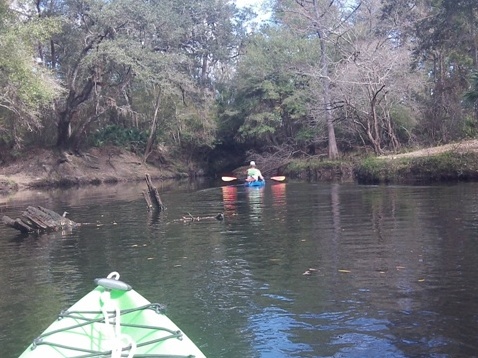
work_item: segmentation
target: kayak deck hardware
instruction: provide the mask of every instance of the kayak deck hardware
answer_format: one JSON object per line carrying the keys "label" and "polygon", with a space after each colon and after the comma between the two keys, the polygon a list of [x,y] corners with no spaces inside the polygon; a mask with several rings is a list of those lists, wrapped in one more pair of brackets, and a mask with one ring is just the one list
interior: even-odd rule
{"label": "kayak deck hardware", "polygon": [[[135,352],[137,348],[155,344],[170,339],[175,339],[182,340],[184,334],[179,330],[173,330],[163,327],[158,326],[127,323],[121,323],[121,317],[143,310],[153,310],[156,314],[161,315],[165,314],[165,306],[158,303],[152,303],[132,308],[120,310],[117,303],[110,298],[114,290],[127,291],[131,290],[131,286],[119,280],[119,274],[116,272],[111,272],[108,277],[94,280],[97,285],[105,289],[100,295],[100,302],[101,310],[97,311],[63,311],[58,315],[58,320],[66,319],[70,319],[78,323],[63,328],[44,333],[33,340],[31,351],[40,345],[47,345],[80,353],[76,358],[101,357],[108,357],[115,358],[126,357],[131,358],[135,357]],[[105,325],[99,328],[109,340],[110,344],[107,350],[100,351],[71,346],[48,341],[46,337],[59,333],[69,331],[73,329],[95,324],[96,323],[101,323]],[[121,333],[121,328],[125,327],[145,330],[158,331],[162,331],[167,334],[159,338],[147,340],[137,344],[129,335]],[[158,357],[158,354],[141,354],[140,357]],[[190,355],[174,355],[170,357],[180,358],[194,357]]]}

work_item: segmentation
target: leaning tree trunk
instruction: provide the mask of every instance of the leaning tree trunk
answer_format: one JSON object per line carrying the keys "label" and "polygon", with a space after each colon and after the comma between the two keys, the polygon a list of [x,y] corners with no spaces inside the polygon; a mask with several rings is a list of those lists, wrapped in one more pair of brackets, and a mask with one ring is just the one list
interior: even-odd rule
{"label": "leaning tree trunk", "polygon": [[153,185],[151,178],[149,174],[146,174],[145,177],[148,189],[148,193],[144,192],[143,190],[143,195],[146,201],[148,206],[148,210],[152,210],[154,208],[159,211],[164,210],[165,206],[164,206],[160,197],[158,189]]}

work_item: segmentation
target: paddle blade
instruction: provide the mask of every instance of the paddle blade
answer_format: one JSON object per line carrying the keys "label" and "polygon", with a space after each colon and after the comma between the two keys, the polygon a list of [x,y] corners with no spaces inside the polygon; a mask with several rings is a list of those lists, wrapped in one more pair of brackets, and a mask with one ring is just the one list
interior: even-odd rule
{"label": "paddle blade", "polygon": [[235,177],[223,176],[222,179],[223,181],[228,182],[233,181],[238,179]]}
{"label": "paddle blade", "polygon": [[283,181],[287,178],[284,176],[273,176],[275,177],[271,177],[270,179],[276,181]]}

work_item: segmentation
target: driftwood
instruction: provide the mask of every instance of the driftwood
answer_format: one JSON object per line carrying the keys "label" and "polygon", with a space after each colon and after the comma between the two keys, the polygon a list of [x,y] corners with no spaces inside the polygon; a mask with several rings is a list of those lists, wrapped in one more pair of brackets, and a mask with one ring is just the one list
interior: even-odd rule
{"label": "driftwood", "polygon": [[153,210],[151,209],[155,208],[160,211],[165,209],[163,208],[165,208],[160,197],[159,192],[157,188],[153,186],[151,178],[149,174],[146,174],[145,177],[148,188],[148,192],[143,191],[143,195],[145,199],[148,206],[148,210]]}
{"label": "driftwood", "polygon": [[40,206],[36,207],[28,206],[26,210],[22,214],[22,218],[13,219],[7,216],[2,216],[3,223],[7,226],[15,229],[25,234],[34,233],[38,234],[72,228],[79,225],[73,221],[65,217],[67,212],[61,215],[53,211]]}
{"label": "driftwood", "polygon": [[205,220],[209,220],[214,219],[220,221],[224,220],[224,214],[222,213],[220,213],[215,216],[210,216],[196,217],[188,213],[188,216],[184,216],[180,219],[175,220],[173,221],[177,221],[185,223],[191,223],[197,221]]}

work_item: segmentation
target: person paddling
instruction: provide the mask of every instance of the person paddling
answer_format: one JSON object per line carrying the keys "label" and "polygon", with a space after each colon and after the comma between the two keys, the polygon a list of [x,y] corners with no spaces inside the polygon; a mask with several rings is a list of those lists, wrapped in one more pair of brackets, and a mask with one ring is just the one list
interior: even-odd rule
{"label": "person paddling", "polygon": [[261,172],[257,167],[256,169],[256,165],[254,161],[252,161],[250,162],[250,166],[247,170],[247,177],[246,181],[249,182],[251,182],[259,180],[263,181],[264,179]]}

